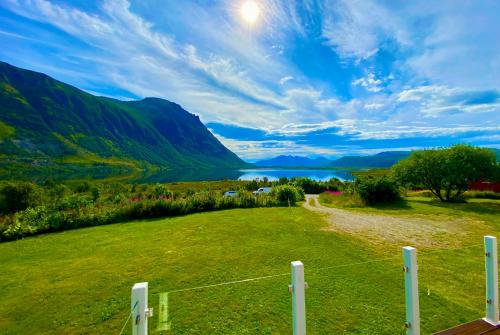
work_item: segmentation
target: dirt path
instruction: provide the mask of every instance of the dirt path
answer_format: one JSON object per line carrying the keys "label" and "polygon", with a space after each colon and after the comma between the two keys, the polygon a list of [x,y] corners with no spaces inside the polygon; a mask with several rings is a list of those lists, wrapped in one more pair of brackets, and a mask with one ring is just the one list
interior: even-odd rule
{"label": "dirt path", "polygon": [[329,224],[324,230],[342,232],[352,234],[361,239],[377,244],[387,244],[387,242],[394,244],[409,245],[417,247],[459,247],[466,236],[470,231],[471,226],[476,226],[481,223],[473,222],[469,219],[465,218],[442,217],[432,218],[426,215],[416,216],[395,216],[371,214],[323,206],[319,203],[317,195],[306,195],[306,201],[303,206],[307,209],[323,215]]}

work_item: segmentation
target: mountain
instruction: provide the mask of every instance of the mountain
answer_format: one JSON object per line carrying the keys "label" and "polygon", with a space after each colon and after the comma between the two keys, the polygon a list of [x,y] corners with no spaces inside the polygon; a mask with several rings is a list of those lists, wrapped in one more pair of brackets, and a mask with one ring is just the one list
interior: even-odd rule
{"label": "mountain", "polygon": [[369,156],[346,156],[333,161],[322,157],[314,159],[298,156],[279,156],[269,159],[258,161],[253,164],[259,167],[309,167],[324,168],[328,167],[337,168],[387,168],[393,165],[400,160],[409,156],[411,152],[409,151],[388,151]]}
{"label": "mountain", "polygon": [[390,151],[386,152],[382,152],[374,155],[366,156],[346,156],[336,160],[332,161],[330,165],[334,167],[339,167],[344,168],[351,167],[376,168],[386,168],[390,167],[399,161],[403,159],[408,157],[411,153],[411,151]]}
{"label": "mountain", "polygon": [[295,156],[288,156],[282,155],[270,159],[258,161],[253,164],[259,167],[323,167],[328,165],[332,162],[325,158],[321,157],[313,159],[305,157]]}
{"label": "mountain", "polygon": [[0,156],[4,162],[19,160],[35,162],[41,165],[51,163],[112,165],[133,167],[142,166],[151,166],[169,168],[201,167],[206,168],[240,168],[248,165],[219,142],[203,124],[198,117],[186,111],[179,105],[169,101],[157,98],[148,98],[138,101],[124,101],[92,95],[43,74],[18,68],[0,61]]}

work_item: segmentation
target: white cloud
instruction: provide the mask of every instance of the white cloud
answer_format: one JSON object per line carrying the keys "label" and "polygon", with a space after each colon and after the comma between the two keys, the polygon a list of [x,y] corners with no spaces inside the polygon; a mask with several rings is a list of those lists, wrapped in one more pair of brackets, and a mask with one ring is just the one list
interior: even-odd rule
{"label": "white cloud", "polygon": [[336,52],[342,57],[347,58],[365,59],[369,58],[379,50],[380,44],[389,38],[393,39],[402,45],[407,45],[409,38],[406,29],[398,17],[376,2],[371,0],[343,0],[339,1],[327,1],[325,6],[322,32],[326,44],[333,47]]}
{"label": "white cloud", "polygon": [[364,107],[365,109],[370,110],[377,110],[383,107],[385,105],[378,103],[371,103],[369,104],[365,104]]}
{"label": "white cloud", "polygon": [[224,145],[244,159],[251,161],[261,159],[267,158],[271,155],[290,155],[313,156],[337,156],[342,152],[336,148],[323,148],[305,145],[300,145],[292,141],[279,141],[275,140],[257,141],[241,141],[225,138],[219,135],[215,135]]}
{"label": "white cloud", "polygon": [[479,92],[456,87],[451,88],[441,85],[427,85],[405,90],[399,93],[396,100],[399,102],[412,104],[411,110],[417,111],[426,117],[437,117],[441,115],[472,113],[496,113],[496,116],[492,115],[494,119],[499,119],[498,112],[500,112],[500,101],[485,102],[483,103],[479,102],[472,104],[467,102]]}
{"label": "white cloud", "polygon": [[382,90],[382,84],[383,84],[382,80],[376,78],[374,74],[372,73],[368,73],[367,77],[363,77],[353,81],[352,84],[354,86],[360,86],[371,92],[378,92]]}
{"label": "white cloud", "polygon": [[286,77],[282,77],[279,81],[280,84],[283,85],[287,82],[292,80],[295,78],[292,76],[284,76]]}
{"label": "white cloud", "polygon": [[496,75],[500,72],[500,55],[498,48],[500,29],[498,18],[500,11],[500,1],[464,2],[459,5],[451,1],[444,1],[425,5],[408,2],[409,6],[405,14],[412,17],[427,17],[432,19],[432,23],[425,28],[426,34],[421,38],[421,42],[415,49],[414,55],[407,62],[408,66],[420,76],[427,78],[435,83],[450,86],[461,86],[465,84],[471,88],[493,88],[500,89],[500,76]]}
{"label": "white cloud", "polygon": [[[500,101],[467,104],[462,97],[476,90],[500,90],[500,55],[497,44],[500,28],[494,15],[486,15],[500,6],[495,2],[485,2],[484,8],[472,2],[459,7],[447,1],[438,4],[379,2],[372,0],[304,1],[305,14],[298,9],[299,3],[274,0],[266,0],[263,21],[250,33],[234,11],[239,11],[238,2],[226,0],[214,3],[219,17],[198,2],[170,1],[163,3],[165,13],[156,13],[170,26],[178,26],[189,32],[189,37],[182,37],[182,31],[168,32],[135,11],[142,2],[132,5],[126,0],[103,0],[93,13],[72,7],[71,2],[52,2],[45,0],[6,0],[2,5],[22,16],[54,26],[94,48],[84,48],[58,43],[49,46],[57,51],[56,61],[32,60],[32,68],[84,82],[88,91],[99,92],[97,84],[124,89],[138,96],[158,96],[177,102],[191,112],[199,114],[203,120],[242,125],[293,136],[333,128],[336,134],[367,139],[388,139],[463,133],[484,127],[489,129],[500,123]],[[363,77],[344,78],[352,91],[344,96],[336,96],[337,88],[334,83],[308,78],[300,64],[295,64],[289,55],[295,46],[287,34],[294,32],[293,38],[311,38],[312,10],[322,15],[320,31],[314,31],[314,39],[321,33],[324,40],[341,58],[341,63]],[[287,141],[275,146],[270,143],[247,143],[247,148],[257,155],[266,152],[335,151],[339,147],[323,149],[311,148]],[[394,68],[378,71],[375,54],[389,42],[394,42],[396,61]],[[17,38],[33,42],[36,36],[1,28],[0,33],[5,38]],[[91,65],[88,73],[81,64]]]}

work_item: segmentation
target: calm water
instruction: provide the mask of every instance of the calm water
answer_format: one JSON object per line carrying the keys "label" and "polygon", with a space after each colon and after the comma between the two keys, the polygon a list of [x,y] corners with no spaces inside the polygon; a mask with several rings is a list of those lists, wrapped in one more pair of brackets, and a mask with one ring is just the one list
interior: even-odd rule
{"label": "calm water", "polygon": [[132,173],[123,171],[123,174],[112,171],[95,169],[90,170],[72,171],[66,173],[34,174],[30,176],[4,176],[0,175],[0,179],[13,180],[30,180],[38,182],[42,182],[47,179],[62,180],[71,180],[75,179],[82,180],[95,180],[119,177],[121,180],[136,183],[159,183],[189,181],[205,181],[228,180],[245,180],[262,179],[265,177],[272,181],[276,180],[282,177],[290,178],[295,177],[307,177],[315,180],[322,181],[328,180],[332,178],[337,178],[341,180],[352,180],[353,177],[349,171],[330,170],[290,169],[270,169],[216,170],[205,170],[201,169],[193,170],[188,169],[180,170],[145,171],[140,173]]}
{"label": "calm water", "polygon": [[253,169],[231,170],[168,170],[160,171],[150,175],[146,173],[130,180],[135,183],[158,183],[188,181],[205,181],[228,180],[248,180],[261,179],[265,177],[272,181],[277,180],[282,177],[290,178],[295,177],[307,177],[314,180],[323,181],[333,178],[337,178],[341,180],[352,180],[353,177],[350,171],[330,170],[293,169],[270,169]]}
{"label": "calm water", "polygon": [[307,177],[314,180],[321,181],[326,181],[331,179],[336,178],[340,180],[351,180],[353,177],[349,171],[329,170],[293,169],[295,170],[287,169],[247,169],[243,170],[238,170],[243,173],[238,179],[241,180],[253,180],[257,178],[261,179],[267,177],[271,181],[277,180],[282,177],[290,178],[295,177]]}

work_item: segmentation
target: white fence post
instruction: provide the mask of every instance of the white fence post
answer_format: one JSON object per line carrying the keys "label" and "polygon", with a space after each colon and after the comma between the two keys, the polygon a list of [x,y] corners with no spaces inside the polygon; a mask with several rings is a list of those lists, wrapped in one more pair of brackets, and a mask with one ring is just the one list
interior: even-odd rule
{"label": "white fence post", "polygon": [[484,236],[485,258],[486,280],[486,316],[484,320],[493,325],[499,325],[499,302],[498,279],[498,267],[497,244],[496,237],[490,236]]}
{"label": "white fence post", "polygon": [[291,262],[291,281],[292,283],[289,287],[289,289],[292,293],[292,302],[293,324],[293,335],[306,335],[305,303],[305,290],[306,284],[304,280],[304,264],[300,261]]}
{"label": "white fence post", "polygon": [[133,286],[131,294],[132,332],[133,335],[148,335],[148,317],[152,316],[152,309],[148,309],[148,285],[147,281],[142,283],[137,283]]}
{"label": "white fence post", "polygon": [[406,313],[406,335],[420,335],[420,321],[419,306],[418,283],[418,269],[417,264],[416,249],[412,247],[403,247],[403,255],[404,265],[403,269],[405,273],[405,291]]}

